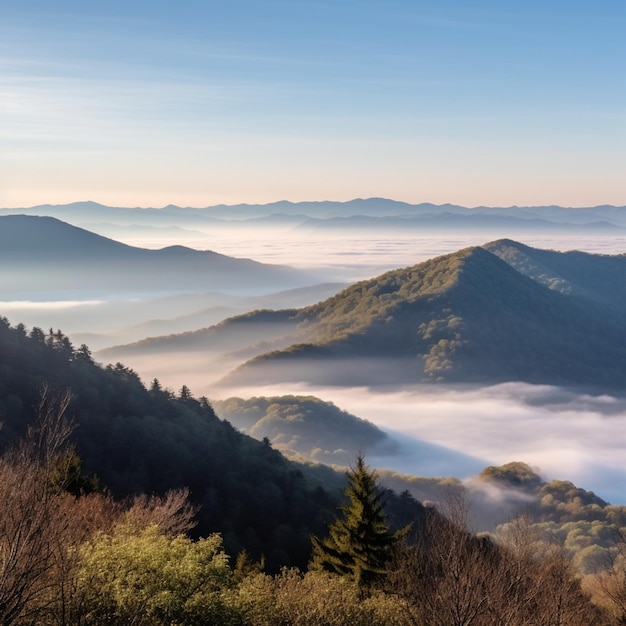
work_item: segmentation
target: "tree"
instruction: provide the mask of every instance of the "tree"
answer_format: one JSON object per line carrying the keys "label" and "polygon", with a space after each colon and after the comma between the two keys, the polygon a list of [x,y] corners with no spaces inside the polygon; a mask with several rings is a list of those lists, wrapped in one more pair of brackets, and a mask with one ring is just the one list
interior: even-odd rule
{"label": "tree", "polygon": [[365,464],[363,457],[360,453],[356,461],[356,466],[347,472],[348,486],[345,492],[349,502],[342,507],[343,517],[335,521],[329,528],[328,536],[322,540],[315,536],[312,537],[313,551],[310,568],[324,570],[350,577],[362,589],[384,579],[388,573],[387,566],[399,535],[391,532],[386,520],[382,500],[382,494],[377,483],[377,474]]}
{"label": "tree", "polygon": [[614,544],[609,552],[605,554],[606,560],[605,567],[590,579],[591,587],[594,596],[598,602],[607,607],[610,612],[614,617],[616,624],[626,624],[626,529],[620,528],[614,531]]}
{"label": "tree", "polygon": [[214,534],[195,542],[183,535],[174,536],[162,532],[156,524],[142,529],[131,523],[122,523],[114,527],[112,533],[99,533],[79,548],[80,562],[78,573],[78,588],[74,599],[82,606],[82,622],[86,624],[126,624],[136,626],[151,626],[171,624],[229,624],[234,613],[223,604],[222,593],[229,585],[232,574],[220,535]]}
{"label": "tree", "polygon": [[406,603],[407,615],[414,624],[437,626],[528,626],[538,624],[554,626],[589,626],[607,623],[599,611],[581,591],[580,582],[573,574],[571,564],[557,547],[541,543],[522,518],[509,525],[510,535],[505,543],[495,544],[488,538],[474,536],[468,529],[468,510],[461,494],[450,494],[443,513],[432,510],[425,526],[414,544],[403,545],[398,552],[388,588]]}
{"label": "tree", "polygon": [[83,343],[80,347],[75,354],[76,358],[81,359],[92,364],[94,363],[93,356],[91,351],[87,345]]}
{"label": "tree", "polygon": [[57,554],[56,547],[60,539],[65,536],[68,526],[64,496],[61,492],[62,485],[52,480],[56,461],[62,452],[72,427],[65,414],[71,398],[69,392],[54,398],[46,387],[37,410],[37,422],[29,429],[27,439],[4,454],[0,459],[0,621],[3,626],[9,626],[20,619],[31,618],[39,611],[41,598],[46,597],[51,589]]}
{"label": "tree", "polygon": [[497,553],[489,541],[476,538],[466,528],[468,511],[462,494],[451,492],[446,496],[445,516],[432,508],[424,526],[414,543],[404,545],[397,552],[390,583],[392,591],[405,601],[413,623],[434,626],[476,626],[489,614],[492,586],[497,568]]}
{"label": "tree", "polygon": [[187,386],[183,384],[180,390],[179,395],[179,399],[184,401],[192,398],[192,394],[190,390]]}

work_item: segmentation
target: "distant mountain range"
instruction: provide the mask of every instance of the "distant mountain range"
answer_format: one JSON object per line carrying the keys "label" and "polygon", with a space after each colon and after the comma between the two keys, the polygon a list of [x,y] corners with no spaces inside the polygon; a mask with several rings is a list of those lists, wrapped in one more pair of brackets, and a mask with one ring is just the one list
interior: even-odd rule
{"label": "distant mountain range", "polygon": [[137,352],[157,354],[166,350],[220,352],[239,359],[240,364],[225,380],[234,383],[269,383],[293,381],[348,385],[399,384],[415,382],[493,383],[512,380],[593,388],[622,389],[626,370],[626,286],[626,257],[537,250],[510,240],[499,240],[480,247],[469,248],[410,267],[391,271],[373,279],[357,283],[313,306],[279,311],[260,311],[229,319],[208,329],[141,342],[102,354],[118,358]]}
{"label": "distant mountain range", "polygon": [[214,228],[239,222],[262,224],[280,223],[307,229],[359,227],[363,228],[373,225],[388,228],[422,229],[464,227],[471,224],[481,228],[496,228],[505,226],[509,229],[550,229],[557,225],[570,225],[575,229],[581,225],[587,225],[599,232],[626,228],[626,208],[606,205],[581,208],[550,206],[520,207],[476,207],[470,208],[449,204],[437,205],[429,203],[410,204],[383,198],[370,198],[339,202],[294,202],[283,201],[266,204],[219,205],[200,208],[180,207],[171,205],[163,208],[129,208],[105,206],[94,202],[79,202],[63,205],[45,205],[16,209],[0,209],[0,215],[21,214],[53,217],[100,232],[100,228],[113,225],[130,227],[143,226],[161,227],[174,226],[186,229],[199,225],[209,225]]}
{"label": "distant mountain range", "polygon": [[[298,225],[298,230],[309,233],[328,230],[348,232],[352,234],[375,229],[380,232],[404,233],[409,232],[453,231],[460,230],[465,233],[469,231],[486,234],[494,231],[522,233],[561,234],[615,234],[622,230],[626,231],[623,226],[604,220],[598,220],[582,223],[567,221],[553,221],[536,217],[522,217],[512,214],[513,210],[504,209],[497,213],[489,214],[478,211],[474,213],[467,212],[457,213],[449,211],[415,215],[385,216],[367,216],[361,215],[326,218],[310,218]],[[561,219],[578,219],[578,215],[563,215]]]}
{"label": "distant mountain range", "polygon": [[95,295],[117,293],[154,293],[158,294],[220,290],[224,292],[239,293],[247,290],[251,293],[313,285],[320,280],[308,273],[285,266],[264,264],[248,259],[233,258],[210,251],[200,251],[180,246],[171,246],[156,251],[129,246],[71,225],[54,218],[20,215],[1,215],[0,220],[0,288],[3,299],[20,298],[52,292],[91,292]]}

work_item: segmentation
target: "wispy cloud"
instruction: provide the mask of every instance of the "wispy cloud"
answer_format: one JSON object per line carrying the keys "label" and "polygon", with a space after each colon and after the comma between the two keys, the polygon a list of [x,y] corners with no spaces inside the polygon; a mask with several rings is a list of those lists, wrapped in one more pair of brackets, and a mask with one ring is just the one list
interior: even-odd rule
{"label": "wispy cloud", "polygon": [[0,301],[0,310],[5,312],[40,311],[55,311],[98,306],[105,303],[101,300],[79,300],[76,301]]}

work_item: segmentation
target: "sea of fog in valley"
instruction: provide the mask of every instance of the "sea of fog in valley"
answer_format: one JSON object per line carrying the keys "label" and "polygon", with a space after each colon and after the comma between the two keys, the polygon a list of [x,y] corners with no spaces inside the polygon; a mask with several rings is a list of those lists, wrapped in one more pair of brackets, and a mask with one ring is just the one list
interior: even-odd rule
{"label": "sea of fog in valley", "polygon": [[[425,236],[362,234],[352,236],[342,233],[324,232],[314,236],[285,228],[254,228],[248,227],[220,228],[219,232],[190,232],[182,240],[162,231],[118,231],[115,239],[134,246],[149,248],[159,248],[176,243],[197,249],[208,249],[230,256],[251,258],[262,263],[285,264],[300,268],[316,270],[328,280],[351,281],[369,278],[388,270],[415,264],[433,257],[471,246],[481,245],[493,240],[507,237],[535,247],[563,251],[574,249],[601,254],[613,254],[626,252],[626,237],[601,235],[564,237],[536,235],[512,236],[504,230],[493,230],[489,233],[459,232]],[[99,234],[110,234],[109,229],[102,229]]]}
{"label": "sea of fog in valley", "polygon": [[[314,395],[375,424],[388,433],[400,444],[396,452],[382,456],[369,455],[367,460],[373,466],[416,475],[469,479],[487,466],[519,461],[527,463],[548,480],[568,480],[599,495],[613,504],[626,504],[626,399],[604,395],[594,396],[569,389],[520,383],[509,383],[486,387],[421,385],[401,389],[356,387],[352,388],[326,387],[287,383],[278,385],[251,387],[220,387],[215,378],[220,372],[219,364],[194,355],[167,355],[164,362],[154,363],[154,357],[136,357],[124,360],[149,380],[154,376],[175,391],[185,383],[197,394],[218,400],[233,396],[243,397],[286,395]],[[358,362],[350,366],[358,369]]]}
{"label": "sea of fog in valley", "polygon": [[[194,354],[174,353],[160,358],[136,356],[123,361],[137,371],[146,383],[156,376],[166,388],[177,390],[185,383],[196,396],[205,395],[211,398],[302,393],[315,395],[379,426],[401,441],[400,451],[392,456],[367,458],[370,464],[407,473],[429,476],[471,477],[488,465],[520,460],[530,464],[545,477],[569,480],[615,504],[626,504],[626,400],[607,396],[592,396],[552,387],[511,383],[485,388],[418,386],[409,389],[317,388],[301,384],[242,389],[221,387],[217,384],[230,364]],[[251,232],[221,231],[218,235],[193,231],[180,240],[175,233],[120,233],[117,239],[129,244],[153,248],[177,244],[265,262],[314,269],[323,281],[348,282],[375,276],[387,270],[413,264],[472,245],[480,245],[499,237],[491,235],[458,234],[433,237],[331,236],[307,237],[284,231],[253,236]],[[159,310],[142,311],[141,299],[113,302],[83,300],[79,295],[53,302],[1,302],[2,313],[13,323],[60,328],[77,343],[72,333],[85,333],[94,320],[102,319],[102,328],[90,328],[93,333],[159,317]],[[577,249],[595,253],[612,254],[626,252],[626,238],[605,236],[579,237],[532,236],[515,238],[531,246],[561,250]]]}

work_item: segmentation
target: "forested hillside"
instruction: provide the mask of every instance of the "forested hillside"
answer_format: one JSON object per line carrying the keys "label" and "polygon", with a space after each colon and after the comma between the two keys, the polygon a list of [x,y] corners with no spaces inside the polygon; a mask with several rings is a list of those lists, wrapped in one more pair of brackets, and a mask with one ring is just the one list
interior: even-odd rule
{"label": "forested hillside", "polygon": [[300,455],[305,459],[321,463],[348,466],[359,453],[392,453],[396,446],[389,436],[370,422],[350,414],[331,403],[312,396],[289,396],[241,398],[235,397],[211,402],[218,415],[257,439],[269,438],[273,446],[289,456]]}
{"label": "forested hillside", "polygon": [[623,279],[626,266],[626,255],[613,255],[591,254],[579,251],[559,252],[534,248],[509,240],[501,240],[485,244],[485,248],[505,261],[518,271],[551,288],[562,293],[583,296],[597,301],[605,305],[612,305],[621,310],[626,307],[626,284]]}
{"label": "forested hillside", "polygon": [[198,533],[222,532],[228,552],[233,555],[245,548],[257,559],[263,554],[269,567],[306,563],[310,547],[309,534],[322,528],[336,506],[336,495],[307,484],[297,466],[290,463],[268,445],[241,434],[227,422],[218,419],[205,398],[195,399],[187,388],[174,392],[162,389],[157,380],[147,390],[133,371],[119,364],[102,368],[94,363],[86,346],[75,349],[61,332],[45,333],[36,328],[29,332],[19,324],[14,328],[3,318],[0,324],[0,439],[3,450],[25,432],[33,420],[45,384],[58,393],[68,389],[72,396],[68,411],[77,424],[71,438],[83,463],[83,471],[118,498],[141,493],[165,493],[168,489],[189,487],[193,501],[201,505],[198,515]]}
{"label": "forested hillside", "polygon": [[[558,613],[569,625],[618,624],[623,605],[611,594],[622,591],[623,570],[616,556],[623,547],[623,512],[568,483],[545,483],[521,466],[487,469],[481,479],[542,496],[532,524],[501,526],[491,539],[474,537],[467,529],[467,512],[459,489],[440,492],[439,511],[422,507],[405,491],[399,496],[378,486],[378,475],[367,467],[360,455],[350,472],[342,508],[337,509],[338,494],[306,480],[300,468],[284,459],[267,441],[254,441],[218,418],[206,398],[195,398],[185,385],[176,393],[163,388],[156,379],[147,390],[133,371],[120,364],[103,368],[95,364],[87,346],[76,349],[62,333],[11,325],[2,317],[0,325],[0,415],[2,419],[0,467],[0,545],[19,548],[9,560],[0,563],[0,615],[5,625],[135,623],[150,626],[209,624],[264,626],[277,623],[308,625],[315,614],[320,624],[381,624],[450,623],[461,614],[478,626],[532,619],[547,623],[555,618],[554,594],[561,596]],[[308,423],[331,425],[339,410],[314,399],[292,397],[234,401],[255,425],[263,411],[271,423],[289,420],[306,406]],[[375,428],[341,412],[337,433],[347,424],[369,440],[380,439]],[[568,555],[587,573],[587,596]],[[566,551],[544,543],[548,533],[564,543]],[[588,541],[599,553],[571,549]],[[613,564],[595,572],[601,554]]]}
{"label": "forested hillside", "polygon": [[[563,548],[579,573],[589,575],[605,568],[610,561],[616,536],[626,525],[626,507],[610,504],[595,494],[563,479],[546,480],[524,462],[511,462],[501,466],[490,466],[473,478],[462,482],[454,477],[435,478],[405,475],[385,469],[377,470],[381,483],[399,493],[409,491],[413,497],[428,504],[445,502],[451,495],[463,499],[471,513],[473,528],[478,531],[487,531],[497,538],[510,531],[511,520],[523,514],[529,531]],[[214,403],[217,412],[233,421],[257,438],[268,436],[276,446],[292,455],[297,452],[310,461],[351,464],[359,451],[370,449],[373,454],[382,454],[378,446],[386,446],[388,453],[393,454],[392,442],[373,425],[316,398],[300,396],[232,398]],[[331,475],[326,478],[328,484],[335,484]],[[333,449],[342,445],[348,449]]]}
{"label": "forested hillside", "polygon": [[621,314],[614,306],[556,291],[516,271],[496,256],[481,248],[472,248],[438,258],[410,268],[390,272],[370,281],[362,281],[321,303],[300,310],[292,317],[299,323],[300,339],[288,348],[260,355],[237,370],[230,380],[263,382],[296,378],[332,384],[393,383],[430,381],[491,383],[512,380],[540,383],[607,388],[620,388],[626,363],[626,335]]}
{"label": "forested hillside", "polygon": [[626,331],[622,322],[626,309],[622,276],[626,269],[626,257],[539,251],[509,242],[495,242],[484,247],[469,248],[360,282],[317,304],[299,309],[254,312],[228,319],[215,326],[193,332],[148,340],[103,351],[104,358],[123,358],[137,354],[151,354],[197,352],[237,367],[223,381],[228,384],[260,384],[291,381],[337,385],[399,385],[418,382],[453,382],[489,384],[512,381],[582,387],[589,390],[620,390],[626,365]]}

